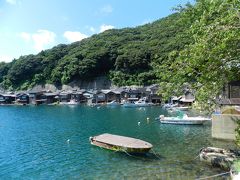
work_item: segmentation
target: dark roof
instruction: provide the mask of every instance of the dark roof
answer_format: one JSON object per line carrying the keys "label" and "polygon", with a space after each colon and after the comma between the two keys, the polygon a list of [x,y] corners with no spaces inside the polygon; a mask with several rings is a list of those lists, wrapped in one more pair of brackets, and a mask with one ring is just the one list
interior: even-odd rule
{"label": "dark roof", "polygon": [[38,91],[32,90],[27,92],[30,94],[43,94],[45,92],[43,91]]}
{"label": "dark roof", "polygon": [[59,94],[57,93],[45,93],[42,95],[49,96],[57,96]]}
{"label": "dark roof", "polygon": [[229,85],[234,86],[240,86],[240,81],[232,81],[228,83]]}
{"label": "dark roof", "polygon": [[222,99],[217,102],[221,105],[240,105],[240,98],[231,98],[229,99]]}

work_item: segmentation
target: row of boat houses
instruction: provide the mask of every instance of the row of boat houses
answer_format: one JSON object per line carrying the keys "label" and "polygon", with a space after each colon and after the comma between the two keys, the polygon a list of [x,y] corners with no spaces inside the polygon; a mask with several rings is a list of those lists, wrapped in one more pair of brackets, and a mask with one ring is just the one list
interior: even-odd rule
{"label": "row of boat houses", "polygon": [[31,104],[38,105],[43,104],[64,103],[68,103],[72,102],[77,103],[86,103],[90,104],[95,103],[107,103],[113,101],[122,102],[123,100],[130,101],[134,101],[144,97],[146,97],[147,101],[156,104],[161,104],[161,97],[157,93],[159,86],[157,85],[152,85],[147,87],[122,87],[114,89],[96,90],[75,89],[52,92],[48,90],[40,91],[32,90],[24,92],[18,92],[14,93],[12,92],[4,93],[0,93],[0,104],[23,104],[21,105]]}

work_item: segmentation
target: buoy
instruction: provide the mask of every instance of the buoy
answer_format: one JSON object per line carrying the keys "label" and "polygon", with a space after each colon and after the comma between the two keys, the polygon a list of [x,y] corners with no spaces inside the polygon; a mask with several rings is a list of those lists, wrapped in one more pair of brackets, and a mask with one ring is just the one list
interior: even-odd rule
{"label": "buoy", "polygon": [[147,117],[147,123],[149,123],[149,117]]}
{"label": "buoy", "polygon": [[68,139],[67,142],[68,144],[70,141],[70,139]]}
{"label": "buoy", "polygon": [[140,126],[140,122],[138,122],[138,126]]}

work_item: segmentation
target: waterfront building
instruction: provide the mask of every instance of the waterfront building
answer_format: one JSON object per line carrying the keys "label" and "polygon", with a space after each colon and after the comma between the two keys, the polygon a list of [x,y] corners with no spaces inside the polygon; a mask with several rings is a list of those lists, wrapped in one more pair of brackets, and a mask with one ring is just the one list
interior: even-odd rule
{"label": "waterfront building", "polygon": [[29,104],[29,95],[26,93],[19,93],[17,94],[16,95],[16,103],[19,104],[23,104],[24,105]]}
{"label": "waterfront building", "polygon": [[29,103],[31,104],[38,105],[39,101],[41,98],[41,97],[45,91],[35,91],[33,90],[28,92],[29,96]]}
{"label": "waterfront building", "polygon": [[146,91],[149,102],[156,104],[156,103],[159,104],[161,103],[161,96],[158,94],[159,86],[158,84],[154,84],[146,87]]}

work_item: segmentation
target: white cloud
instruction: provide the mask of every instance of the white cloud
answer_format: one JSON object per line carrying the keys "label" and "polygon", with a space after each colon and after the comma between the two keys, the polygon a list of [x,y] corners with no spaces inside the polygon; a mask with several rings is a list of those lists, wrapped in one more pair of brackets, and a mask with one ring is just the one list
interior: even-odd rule
{"label": "white cloud", "polygon": [[63,36],[70,42],[81,41],[83,39],[88,37],[88,36],[80,32],[74,31],[76,32],[72,31],[65,31]]}
{"label": "white cloud", "polygon": [[0,55],[0,62],[11,62],[14,58],[14,57],[7,55]]}
{"label": "white cloud", "polygon": [[25,32],[21,32],[23,33],[20,33],[20,37],[22,38],[27,42],[29,42],[31,39],[31,34]]}
{"label": "white cloud", "polygon": [[90,27],[90,29],[89,27],[90,31],[94,33],[96,31],[94,27]]}
{"label": "white cloud", "polygon": [[16,5],[20,2],[17,0],[6,0],[6,2],[12,5]]}
{"label": "white cloud", "polygon": [[111,5],[106,5],[100,9],[100,12],[103,13],[108,14],[113,12],[113,9]]}
{"label": "white cloud", "polygon": [[100,26],[100,33],[110,29],[113,29],[115,27],[111,25],[106,25],[104,24]]}
{"label": "white cloud", "polygon": [[36,50],[40,51],[44,49],[44,46],[52,43],[55,41],[55,37],[56,37],[55,33],[52,32],[47,30],[38,30],[37,33],[33,34],[32,33],[32,38],[34,42],[34,46]]}
{"label": "white cloud", "polygon": [[34,45],[34,49],[37,49],[35,50],[40,51],[44,49],[45,47],[46,46],[55,42],[55,40],[56,34],[53,32],[46,30],[39,30],[35,33],[28,33],[24,32],[20,33],[20,37],[26,41],[26,42],[30,42],[33,41]]}

